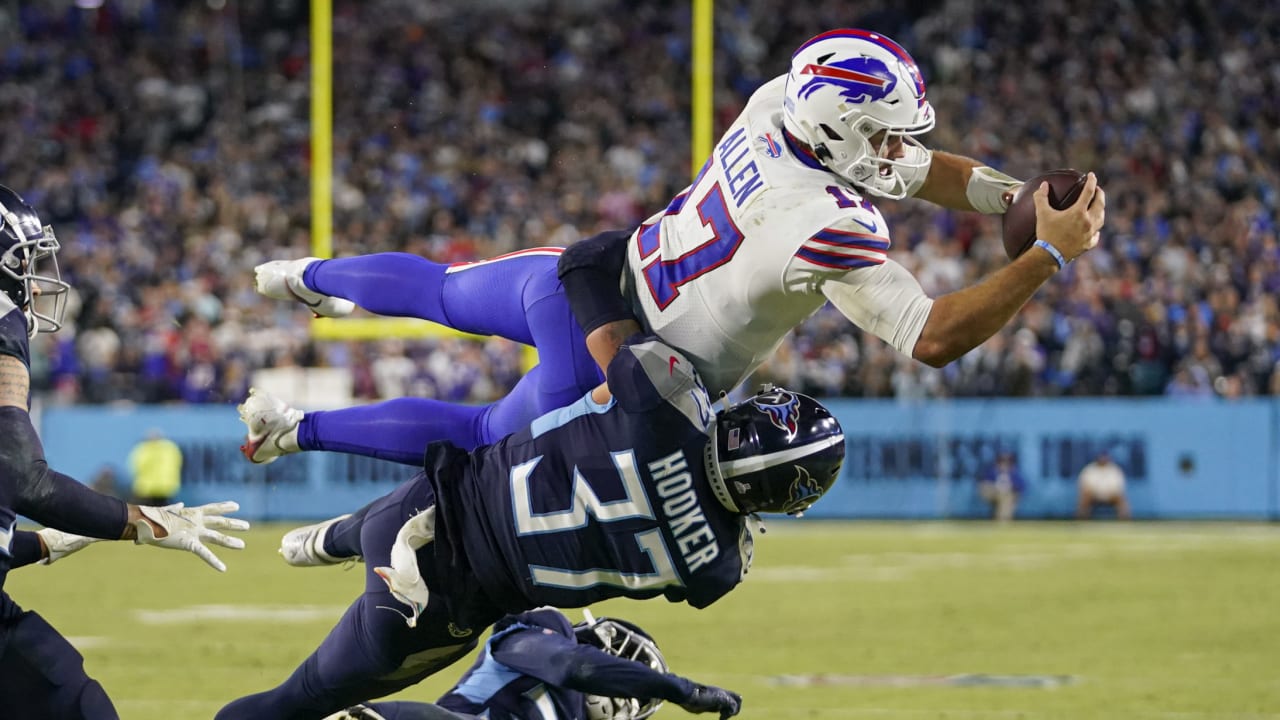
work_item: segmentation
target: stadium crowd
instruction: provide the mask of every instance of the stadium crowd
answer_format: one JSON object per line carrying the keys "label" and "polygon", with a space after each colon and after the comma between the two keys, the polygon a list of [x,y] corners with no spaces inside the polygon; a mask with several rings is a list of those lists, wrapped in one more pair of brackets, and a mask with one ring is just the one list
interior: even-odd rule
{"label": "stadium crowd", "polygon": [[[1168,395],[1207,397],[1280,393],[1280,253],[1276,225],[1280,183],[1280,6],[1256,2],[1057,1],[1027,4],[977,0],[882,2],[731,0],[716,4],[716,119],[721,129],[760,83],[783,71],[796,44],[826,28],[854,25],[883,31],[910,49],[922,67],[939,119],[928,145],[967,154],[1022,178],[1063,165],[1097,171],[1108,195],[1108,227],[1100,247],[1071,266],[990,341],[941,371],[908,361],[831,310],[816,314],[785,342],[760,376],[819,396]],[[313,342],[303,308],[260,298],[251,288],[254,264],[310,254],[309,55],[306,1],[269,0],[107,0],[96,10],[61,2],[25,2],[0,8],[0,181],[23,192],[61,237],[61,269],[77,288],[70,328],[36,340],[32,372],[35,389],[61,402],[239,402],[256,367],[348,366],[361,399],[415,394],[480,402],[504,393],[521,371],[519,350],[502,341]],[[334,247],[339,254],[405,250],[441,261],[466,261],[531,246],[568,244],[593,232],[637,224],[689,181],[689,12],[685,3],[340,0],[334,3]],[[934,295],[963,287],[1004,262],[998,218],[948,212],[911,200],[879,203],[891,226],[894,253]]]}

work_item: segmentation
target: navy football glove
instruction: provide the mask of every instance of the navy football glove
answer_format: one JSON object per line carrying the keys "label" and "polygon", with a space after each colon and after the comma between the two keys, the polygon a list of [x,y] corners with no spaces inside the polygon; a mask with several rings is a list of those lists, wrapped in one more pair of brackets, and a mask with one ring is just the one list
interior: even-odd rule
{"label": "navy football glove", "polygon": [[679,703],[685,711],[692,713],[719,712],[721,720],[737,715],[741,707],[741,697],[736,693],[718,687],[695,684],[694,690],[686,701]]}

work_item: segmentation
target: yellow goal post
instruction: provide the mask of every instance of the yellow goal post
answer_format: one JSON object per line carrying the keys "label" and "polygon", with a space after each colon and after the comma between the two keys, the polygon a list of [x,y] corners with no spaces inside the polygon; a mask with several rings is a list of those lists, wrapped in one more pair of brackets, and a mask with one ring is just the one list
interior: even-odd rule
{"label": "yellow goal post", "polygon": [[[310,86],[311,166],[310,183],[311,207],[311,255],[321,258],[333,258],[332,150],[333,114],[332,73],[332,0],[310,0],[311,81]],[[691,0],[692,23],[691,104],[692,110],[691,177],[710,153],[713,128],[713,88],[714,0]],[[309,327],[312,339],[338,341],[361,341],[385,339],[461,338],[484,339],[440,324],[413,318],[356,317],[352,318],[315,318]],[[524,353],[522,363],[526,370],[537,363],[536,349],[528,348]]]}

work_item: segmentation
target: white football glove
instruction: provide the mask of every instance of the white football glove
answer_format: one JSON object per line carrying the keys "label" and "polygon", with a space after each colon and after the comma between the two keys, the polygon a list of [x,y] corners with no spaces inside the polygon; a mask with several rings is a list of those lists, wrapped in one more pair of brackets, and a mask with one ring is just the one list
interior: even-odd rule
{"label": "white football glove", "polygon": [[36,532],[47,549],[48,556],[40,560],[38,564],[47,565],[78,551],[91,544],[100,541],[98,539],[67,533],[51,528],[44,528]]}
{"label": "white football glove", "polygon": [[[202,542],[206,540],[214,544],[233,549],[244,549],[244,540],[226,535],[217,530],[245,531],[250,527],[247,521],[222,516],[240,509],[237,502],[225,501],[185,509],[183,502],[161,507],[141,506],[140,509],[145,518],[134,522],[137,532],[136,544],[147,544],[172,549],[184,550],[195,554],[216,570],[224,573],[227,566]],[[166,530],[165,536],[157,538],[151,524],[147,519]]]}

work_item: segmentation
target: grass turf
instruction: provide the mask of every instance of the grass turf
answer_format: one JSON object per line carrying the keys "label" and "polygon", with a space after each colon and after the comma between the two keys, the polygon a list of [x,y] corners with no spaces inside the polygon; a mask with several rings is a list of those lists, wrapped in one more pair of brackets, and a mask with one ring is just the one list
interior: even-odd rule
{"label": "grass turf", "polygon": [[[674,671],[742,693],[745,719],[1084,718],[1115,719],[1280,718],[1280,529],[1269,525],[1065,523],[985,524],[774,522],[756,544],[757,560],[744,585],[704,612],[657,601],[612,601],[592,609],[636,621],[657,637]],[[105,686],[125,720],[210,718],[225,701],[281,682],[322,638],[363,584],[363,568],[288,569],[274,552],[284,526],[262,526],[249,533],[245,552],[218,550],[231,569],[223,576],[192,557],[124,543],[103,543],[50,567],[30,567],[11,573],[6,589],[24,607],[38,610],[82,649],[89,672]],[[431,701],[450,685],[470,662],[466,660],[398,697]],[[1070,683],[1052,688],[1016,686],[1031,676],[1070,677]],[[968,685],[951,683],[963,675],[981,675]],[[684,715],[669,706],[658,717]],[[1000,678],[1014,686],[983,684]]]}

